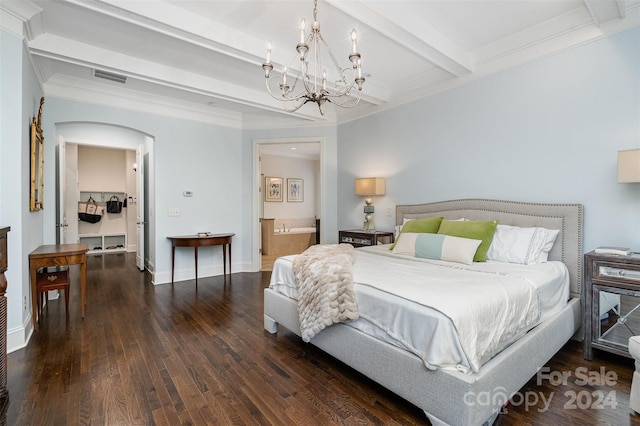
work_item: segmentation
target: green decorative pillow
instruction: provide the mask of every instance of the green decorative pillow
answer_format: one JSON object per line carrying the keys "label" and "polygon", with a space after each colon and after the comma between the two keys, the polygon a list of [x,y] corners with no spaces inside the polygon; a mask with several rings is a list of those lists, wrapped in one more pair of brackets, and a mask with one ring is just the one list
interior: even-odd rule
{"label": "green decorative pillow", "polygon": [[[437,233],[443,219],[443,217],[434,217],[432,218],[428,218],[411,220],[405,223],[401,229],[400,233],[408,232],[413,233]],[[393,250],[395,246],[395,242],[390,248],[390,250]]]}
{"label": "green decorative pillow", "polygon": [[497,225],[497,221],[452,221],[444,219],[441,224],[437,234],[442,234],[464,238],[480,240],[482,241],[474,256],[474,262],[486,262],[486,254],[492,241]]}

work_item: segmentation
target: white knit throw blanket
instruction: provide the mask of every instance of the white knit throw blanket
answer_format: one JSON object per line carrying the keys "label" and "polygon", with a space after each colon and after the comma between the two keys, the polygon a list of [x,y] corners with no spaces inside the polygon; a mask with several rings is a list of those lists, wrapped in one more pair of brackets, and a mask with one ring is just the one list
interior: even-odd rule
{"label": "white knit throw blanket", "polygon": [[353,246],[346,244],[326,244],[312,246],[296,257],[293,262],[293,270],[299,295],[298,300],[298,308],[300,327],[303,341],[308,342],[323,329],[335,323],[358,319],[359,315],[353,287],[352,265],[355,260],[355,252]]}

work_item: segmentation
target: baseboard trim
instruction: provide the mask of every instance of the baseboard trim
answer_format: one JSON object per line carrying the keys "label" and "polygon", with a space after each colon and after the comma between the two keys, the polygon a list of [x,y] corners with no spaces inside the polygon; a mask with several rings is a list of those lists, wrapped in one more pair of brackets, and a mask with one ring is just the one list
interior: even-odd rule
{"label": "baseboard trim", "polygon": [[33,333],[33,326],[32,317],[29,313],[26,319],[22,326],[7,331],[7,353],[11,353],[26,347]]}

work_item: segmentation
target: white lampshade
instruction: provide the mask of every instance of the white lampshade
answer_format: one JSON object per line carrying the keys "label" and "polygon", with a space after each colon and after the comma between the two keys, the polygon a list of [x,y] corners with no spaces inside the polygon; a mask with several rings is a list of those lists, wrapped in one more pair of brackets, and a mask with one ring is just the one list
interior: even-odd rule
{"label": "white lampshade", "polygon": [[386,186],[384,178],[360,178],[355,180],[355,194],[363,196],[384,195],[385,193]]}
{"label": "white lampshade", "polygon": [[640,149],[635,149],[631,150],[626,150],[618,151],[618,183],[627,183],[640,182]]}

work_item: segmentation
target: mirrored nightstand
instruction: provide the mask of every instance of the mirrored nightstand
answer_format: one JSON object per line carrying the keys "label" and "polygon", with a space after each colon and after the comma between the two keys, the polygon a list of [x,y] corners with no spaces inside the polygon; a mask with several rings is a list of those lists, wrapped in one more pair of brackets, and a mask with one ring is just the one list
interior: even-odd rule
{"label": "mirrored nightstand", "polygon": [[584,287],[582,291],[583,310],[584,348],[584,357],[589,360],[593,359],[593,349],[598,349],[629,357],[628,346],[628,340],[630,336],[640,335],[640,253],[633,253],[627,256],[590,253],[585,254],[585,264]]}

